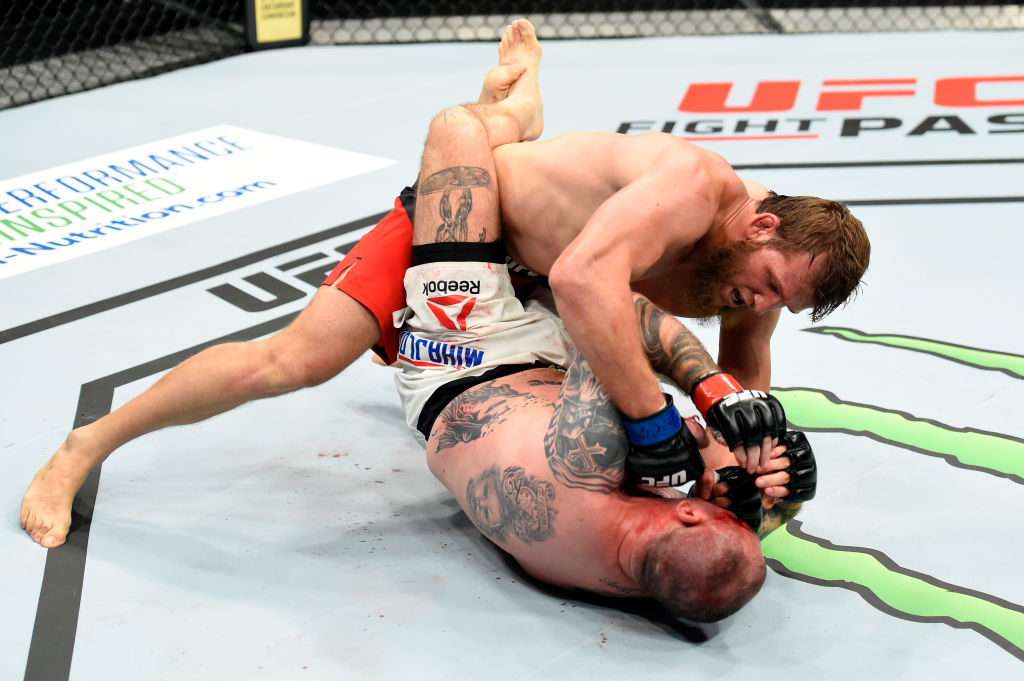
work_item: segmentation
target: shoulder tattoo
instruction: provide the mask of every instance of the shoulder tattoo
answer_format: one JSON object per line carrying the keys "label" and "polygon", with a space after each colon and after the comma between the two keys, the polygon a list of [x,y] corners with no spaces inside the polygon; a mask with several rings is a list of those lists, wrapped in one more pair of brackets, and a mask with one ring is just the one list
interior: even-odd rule
{"label": "shoulder tattoo", "polygon": [[568,368],[544,442],[545,451],[551,471],[560,482],[568,486],[607,494],[617,487],[622,479],[628,444],[616,410],[603,387],[594,375],[587,362],[580,355]]}
{"label": "shoulder tattoo", "polygon": [[773,507],[764,513],[764,517],[761,525],[757,533],[759,538],[763,538],[773,531],[792,520],[797,514],[802,506],[802,502],[788,502],[783,499],[779,499],[774,503]]}
{"label": "shoulder tattoo", "polygon": [[491,540],[500,544],[506,541],[510,533],[527,545],[546,540],[554,535],[553,521],[557,513],[554,507],[555,489],[551,482],[528,474],[521,466],[506,467],[502,473],[495,464],[468,482],[466,493],[466,513],[474,524]]}

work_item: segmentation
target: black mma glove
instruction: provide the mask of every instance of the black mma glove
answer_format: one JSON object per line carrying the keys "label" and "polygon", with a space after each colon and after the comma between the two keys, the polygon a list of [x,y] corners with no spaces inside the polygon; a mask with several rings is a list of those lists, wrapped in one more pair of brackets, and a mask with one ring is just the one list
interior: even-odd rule
{"label": "black mma glove", "polygon": [[625,462],[626,481],[632,484],[659,487],[674,487],[699,478],[706,469],[698,444],[674,406],[671,396],[666,394],[666,405],[653,415],[640,419],[621,418],[631,447]]}
{"label": "black mma glove", "polygon": [[784,454],[790,461],[790,467],[786,469],[790,476],[790,481],[786,486],[790,493],[783,499],[788,502],[803,502],[813,499],[816,493],[817,473],[816,461],[812,449],[803,432],[797,431],[788,431],[782,439],[787,448]]}
{"label": "black mma glove", "polygon": [[757,488],[755,483],[756,475],[748,474],[744,468],[736,466],[730,466],[718,470],[719,482],[725,482],[728,486],[728,491],[725,496],[731,501],[728,509],[755,532],[759,530],[763,516],[761,489]]}
{"label": "black mma glove", "polygon": [[744,390],[732,375],[723,372],[715,372],[700,379],[691,389],[691,398],[710,428],[721,434],[731,451],[741,445],[746,448],[760,447],[765,436],[780,440],[786,431],[786,418],[781,403],[774,397],[759,390]]}

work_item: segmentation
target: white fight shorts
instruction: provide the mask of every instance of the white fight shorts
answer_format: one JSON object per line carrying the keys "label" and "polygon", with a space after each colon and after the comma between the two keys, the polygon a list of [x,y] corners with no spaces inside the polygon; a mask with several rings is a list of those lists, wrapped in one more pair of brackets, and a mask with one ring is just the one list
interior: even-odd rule
{"label": "white fight shorts", "polygon": [[[446,260],[415,265],[405,272],[406,308],[395,313],[395,325],[400,328],[398,359],[403,368],[395,379],[408,423],[415,431],[425,402],[440,386],[457,379],[474,376],[504,365],[525,365],[540,363],[566,367],[575,353],[562,323],[555,313],[555,306],[549,290],[542,289],[525,303],[516,298],[507,267],[503,262],[456,261]],[[464,246],[479,248],[480,244],[446,244],[457,249]]]}

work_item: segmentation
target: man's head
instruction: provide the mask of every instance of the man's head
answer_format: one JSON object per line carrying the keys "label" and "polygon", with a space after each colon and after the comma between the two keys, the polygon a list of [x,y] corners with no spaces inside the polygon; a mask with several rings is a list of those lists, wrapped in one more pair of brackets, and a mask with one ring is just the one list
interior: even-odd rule
{"label": "man's head", "polygon": [[676,616],[699,622],[714,622],[733,614],[758,592],[765,578],[766,570],[758,539],[747,526],[730,513],[711,504],[695,499],[676,502],[674,510],[679,520],[678,526],[656,535],[644,550],[638,583],[654,598]]}
{"label": "man's head", "polygon": [[695,270],[688,296],[696,313],[702,316],[721,315],[725,323],[751,310],[759,315],[782,306],[794,311],[811,308],[812,320],[817,321],[844,304],[855,294],[869,262],[870,243],[861,222],[853,216],[844,204],[814,197],[788,197],[769,192],[768,196],[759,202],[744,223],[741,238],[713,250],[705,256]]}
{"label": "man's head", "polygon": [[805,196],[788,197],[769,192],[769,196],[760,202],[757,212],[776,216],[779,223],[773,234],[766,243],[766,247],[791,257],[801,254],[809,254],[812,261],[821,261],[815,268],[812,308],[812,320],[818,321],[848,301],[857,291],[870,260],[870,242],[861,221],[853,216],[845,204],[815,197]]}

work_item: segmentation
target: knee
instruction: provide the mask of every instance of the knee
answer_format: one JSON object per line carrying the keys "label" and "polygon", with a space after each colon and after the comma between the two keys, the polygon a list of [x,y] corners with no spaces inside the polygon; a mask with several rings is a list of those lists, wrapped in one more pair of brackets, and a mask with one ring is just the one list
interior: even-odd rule
{"label": "knee", "polygon": [[460,140],[470,140],[474,137],[481,137],[486,139],[486,129],[483,121],[471,108],[461,105],[457,105],[446,108],[435,116],[430,125],[428,137],[436,139],[440,137],[456,137]]}
{"label": "knee", "polygon": [[265,341],[266,345],[263,351],[265,359],[265,370],[256,377],[260,390],[270,395],[277,395],[322,384],[338,373],[333,366],[321,360],[320,353],[310,351],[300,339],[286,330]]}
{"label": "knee", "polygon": [[303,356],[299,348],[293,347],[286,335],[279,334],[268,339],[247,343],[248,370],[236,374],[235,381],[239,383],[234,389],[252,399],[259,399],[286,394],[300,389],[317,385],[331,377],[317,370],[316,365]]}

